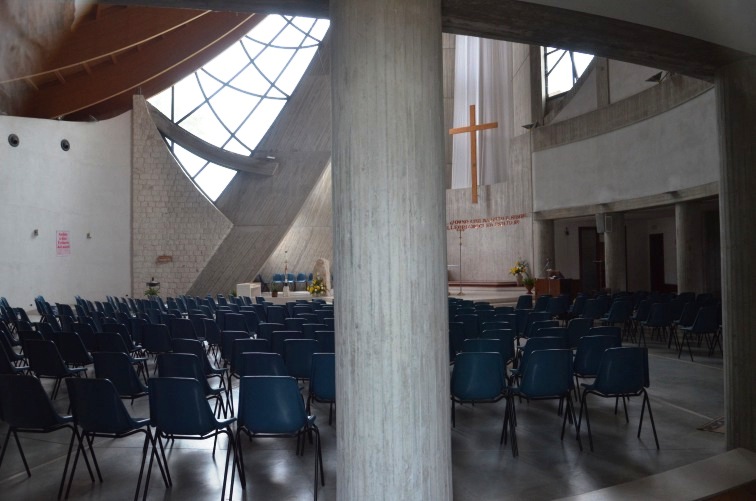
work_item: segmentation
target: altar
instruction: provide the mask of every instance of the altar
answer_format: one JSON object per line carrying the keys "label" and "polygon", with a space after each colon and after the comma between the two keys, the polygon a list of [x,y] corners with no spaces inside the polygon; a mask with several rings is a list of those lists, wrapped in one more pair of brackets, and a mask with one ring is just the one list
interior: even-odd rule
{"label": "altar", "polygon": [[254,298],[254,297],[262,295],[261,283],[257,282],[251,283],[241,283],[236,285],[236,292],[237,296],[246,296]]}
{"label": "altar", "polygon": [[270,302],[277,305],[281,305],[298,300],[305,300],[310,301],[313,299],[320,299],[324,300],[329,304],[333,303],[334,298],[332,295],[320,296],[314,296],[308,292],[304,291],[291,291],[286,295],[282,292],[278,293],[277,297],[272,297],[269,292],[258,294],[262,296],[266,302]]}

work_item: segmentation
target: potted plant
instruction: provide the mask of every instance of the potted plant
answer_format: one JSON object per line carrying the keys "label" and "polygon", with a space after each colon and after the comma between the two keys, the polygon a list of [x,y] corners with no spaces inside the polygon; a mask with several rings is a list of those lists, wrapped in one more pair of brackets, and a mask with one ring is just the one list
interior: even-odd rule
{"label": "potted plant", "polygon": [[318,275],[307,288],[308,292],[313,296],[321,296],[326,294],[327,292],[323,279]]}
{"label": "potted plant", "polygon": [[272,297],[277,297],[278,293],[281,289],[281,283],[271,282],[269,285]]}
{"label": "potted plant", "polygon": [[535,285],[536,281],[530,274],[526,273],[525,277],[522,280],[523,285],[526,287],[527,291],[528,294],[532,294],[532,291]]}
{"label": "potted plant", "polygon": [[522,286],[524,285],[523,274],[527,275],[528,265],[527,261],[520,258],[518,259],[513,267],[509,271],[511,275],[515,276],[517,285]]}

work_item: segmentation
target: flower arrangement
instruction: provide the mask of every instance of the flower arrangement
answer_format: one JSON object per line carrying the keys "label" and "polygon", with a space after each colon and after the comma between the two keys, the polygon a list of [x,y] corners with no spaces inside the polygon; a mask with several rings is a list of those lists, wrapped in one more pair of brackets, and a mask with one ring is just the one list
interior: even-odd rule
{"label": "flower arrangement", "polygon": [[510,274],[514,276],[520,274],[528,274],[528,268],[529,266],[527,261],[522,259],[518,259],[515,264],[510,270]]}
{"label": "flower arrangement", "polygon": [[311,284],[307,288],[308,292],[313,296],[322,295],[326,294],[327,291],[323,279],[319,275],[314,278]]}

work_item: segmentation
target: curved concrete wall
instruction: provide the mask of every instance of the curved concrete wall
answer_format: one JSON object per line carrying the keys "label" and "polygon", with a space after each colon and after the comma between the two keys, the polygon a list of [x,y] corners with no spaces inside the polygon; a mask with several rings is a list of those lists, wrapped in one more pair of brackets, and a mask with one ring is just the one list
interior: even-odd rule
{"label": "curved concrete wall", "polygon": [[666,112],[607,133],[533,153],[533,175],[534,211],[540,211],[615,202],[704,185],[718,180],[719,154],[718,150],[714,91],[710,90]]}

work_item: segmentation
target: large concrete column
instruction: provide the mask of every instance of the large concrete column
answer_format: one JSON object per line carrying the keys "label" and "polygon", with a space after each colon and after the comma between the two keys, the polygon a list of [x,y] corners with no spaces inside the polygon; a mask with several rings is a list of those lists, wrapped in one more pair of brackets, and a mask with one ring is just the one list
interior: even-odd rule
{"label": "large concrete column", "polygon": [[627,290],[627,272],[625,218],[623,213],[615,212],[606,214],[606,231],[604,235],[605,257],[606,287],[613,291],[623,291]]}
{"label": "large concrete column", "polygon": [[703,243],[703,229],[702,212],[699,205],[694,202],[682,202],[675,205],[676,232],[676,259],[678,292],[693,292],[700,293],[704,292],[704,266]]}
{"label": "large concrete column", "polygon": [[338,499],[344,501],[383,499],[448,500],[452,499],[446,267],[443,112],[442,107],[441,12],[440,0],[331,0],[333,132],[334,269],[336,298],[336,355],[338,467]]}
{"label": "large concrete column", "polygon": [[726,440],[728,449],[743,447],[756,451],[756,332],[756,316],[753,312],[754,288],[756,281],[756,267],[753,260],[756,255],[756,196],[756,149],[753,136],[756,126],[756,57],[720,69],[716,76],[716,86],[720,151],[720,214],[724,348]]}
{"label": "large concrete column", "polygon": [[558,269],[555,263],[555,245],[554,224],[554,220],[533,220],[534,261],[532,264],[532,272],[535,277],[546,277],[546,263],[548,259],[552,269]]}

